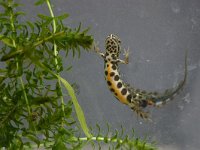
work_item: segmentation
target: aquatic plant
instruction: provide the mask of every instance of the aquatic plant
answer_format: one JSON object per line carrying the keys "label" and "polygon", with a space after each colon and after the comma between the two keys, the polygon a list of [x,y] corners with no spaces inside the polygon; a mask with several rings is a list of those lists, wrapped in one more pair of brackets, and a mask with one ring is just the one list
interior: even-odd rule
{"label": "aquatic plant", "polygon": [[[63,58],[60,54],[61,51],[65,53],[67,58],[69,52],[73,52],[73,57],[77,55],[80,57],[81,50],[89,50],[93,43],[92,35],[88,35],[88,29],[82,30],[80,24],[78,28],[72,29],[64,25],[63,20],[67,18],[69,14],[65,14],[55,17],[50,0],[39,0],[34,4],[41,5],[46,4],[50,13],[50,17],[43,14],[38,14],[38,20],[34,22],[27,21],[25,22],[20,21],[20,17],[26,13],[17,10],[19,4],[11,0],[0,0],[1,9],[4,10],[0,15],[0,39],[1,43],[0,58],[0,109],[0,147],[8,149],[46,148],[59,149],[80,149],[87,144],[91,144],[100,148],[102,144],[108,144],[109,149],[118,149],[116,148],[146,150],[155,149],[153,145],[147,143],[143,140],[123,134],[123,128],[120,135],[118,131],[111,131],[109,126],[106,134],[101,132],[101,128],[97,125],[98,133],[94,133],[89,129],[82,109],[77,100],[73,85],[65,79],[61,77],[60,73],[64,71],[69,72],[72,66],[63,67]],[[73,110],[75,110],[75,115],[72,114]]]}

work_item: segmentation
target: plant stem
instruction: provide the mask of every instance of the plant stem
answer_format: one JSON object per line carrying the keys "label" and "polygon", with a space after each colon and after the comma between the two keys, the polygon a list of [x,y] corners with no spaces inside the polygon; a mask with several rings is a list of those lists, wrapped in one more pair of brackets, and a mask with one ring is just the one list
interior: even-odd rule
{"label": "plant stem", "polygon": [[[114,139],[106,137],[99,136],[97,137],[94,136],[89,138],[87,137],[82,137],[76,138],[78,137],[72,137],[72,142],[76,142],[80,141],[84,142],[84,141],[88,142],[86,141],[91,141],[104,142],[106,141],[110,143],[118,143],[123,145],[124,144],[134,143],[134,149],[140,150],[142,147],[142,150],[156,150],[156,146],[155,148],[152,144],[148,143],[143,142],[145,141],[139,141],[141,140],[134,139],[134,142],[133,140],[124,142],[124,140],[122,139],[116,138]],[[46,143],[46,145],[52,145],[55,143],[53,142],[50,142]],[[33,144],[32,146],[33,147],[31,148],[36,147],[38,146]],[[45,145],[41,144],[40,144],[41,147]]]}
{"label": "plant stem", "polygon": [[[24,96],[26,103],[29,116],[31,116],[31,111],[29,106],[29,102],[27,96],[24,86],[23,80],[21,76],[19,77],[22,88]],[[17,65],[18,67],[18,62]]]}
{"label": "plant stem", "polygon": [[[87,138],[89,137],[76,138],[75,136],[74,141],[87,141],[91,140],[96,141],[105,141],[115,143],[123,144],[124,140],[123,139],[115,138],[114,139],[112,138],[98,136],[96,137]],[[136,139],[133,140],[135,141],[130,141],[136,144],[134,144],[135,148],[138,147],[144,147],[149,150],[155,150],[155,146],[154,148],[151,144],[147,143],[143,142],[145,141],[140,141]],[[127,144],[129,143],[128,141]]]}
{"label": "plant stem", "polygon": [[35,47],[53,38],[57,36],[59,36],[65,33],[66,32],[62,31],[60,32],[54,33],[54,35],[52,35],[43,39],[44,40],[41,40],[33,44],[34,48]]}
{"label": "plant stem", "polygon": [[[56,33],[56,22],[54,14],[52,8],[50,1],[51,0],[46,0],[48,7],[48,8],[50,12],[50,14],[53,19],[53,33]],[[54,53],[55,59],[54,59],[56,67],[57,72],[59,68],[58,63],[57,57],[58,55],[57,46],[55,42],[55,40],[53,45],[54,49]],[[63,113],[64,118],[65,116],[65,112],[64,108],[65,110],[64,105],[65,107],[64,103],[64,99],[62,94],[60,98],[61,98],[61,105]],[[58,77],[58,82],[59,88],[61,91],[61,93],[63,93],[62,91],[61,82],[59,78]],[[59,73],[56,74],[59,76]]]}
{"label": "plant stem", "polygon": [[[41,40],[34,43],[33,46],[34,47],[36,47],[42,44],[47,41],[51,40],[53,38],[58,36],[58,37],[63,35],[66,33],[63,31],[59,31],[61,32],[58,32]],[[16,47],[15,43],[11,42],[13,43],[10,42],[8,38],[7,38],[3,35],[0,34],[0,40],[5,44],[11,47]],[[19,52],[22,52],[24,50],[21,48],[16,50]]]}
{"label": "plant stem", "polygon": [[[17,77],[19,78],[21,85],[24,96],[24,100],[25,99],[28,112],[28,114],[30,117],[31,113],[28,100],[27,95],[25,90],[23,81],[22,76]],[[10,21],[12,29],[12,32],[16,32],[15,27],[13,20],[13,14],[11,11],[10,16]],[[16,44],[15,40],[13,39],[12,38],[13,47],[16,48],[17,47]],[[17,57],[16,59],[16,65],[18,71],[19,69],[19,65]]]}

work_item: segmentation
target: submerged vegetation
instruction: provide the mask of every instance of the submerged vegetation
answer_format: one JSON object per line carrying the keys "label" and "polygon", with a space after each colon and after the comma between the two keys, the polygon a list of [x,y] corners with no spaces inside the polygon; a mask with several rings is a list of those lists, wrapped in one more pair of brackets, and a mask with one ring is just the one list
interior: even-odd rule
{"label": "submerged vegetation", "polygon": [[[16,11],[19,4],[11,0],[0,0],[0,6],[3,11],[0,15],[0,39],[1,43],[0,58],[0,121],[0,148],[13,149],[47,148],[58,149],[80,149],[88,144],[101,148],[102,144],[107,145],[112,149],[126,149],[151,150],[156,149],[152,145],[147,143],[143,140],[123,134],[123,129],[120,131],[111,131],[109,125],[107,132],[103,133],[101,128],[97,125],[98,133],[94,133],[89,129],[82,109],[77,100],[73,85],[65,79],[61,77],[60,73],[70,71],[71,66],[63,67],[63,58],[60,54],[61,50],[65,53],[67,58],[69,52],[73,52],[73,57],[80,54],[81,50],[89,50],[93,43],[92,35],[88,35],[88,29],[82,30],[81,25],[74,29],[72,29],[64,25],[63,20],[67,18],[69,14],[65,14],[55,17],[50,0],[39,0],[34,4],[39,5],[47,5],[50,15],[48,16],[42,14],[38,14],[38,20],[34,22],[27,21],[25,22],[20,21],[20,17],[26,13]],[[75,110],[75,114],[71,113]]]}

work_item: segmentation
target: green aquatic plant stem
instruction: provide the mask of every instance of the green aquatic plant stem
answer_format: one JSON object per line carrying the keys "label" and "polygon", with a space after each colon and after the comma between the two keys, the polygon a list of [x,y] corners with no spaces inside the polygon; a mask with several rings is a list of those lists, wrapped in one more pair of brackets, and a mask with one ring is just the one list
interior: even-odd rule
{"label": "green aquatic plant stem", "polygon": [[[91,137],[91,133],[90,135],[89,130],[87,126],[83,111],[82,110],[80,105],[79,104],[77,99],[76,98],[75,93],[73,89],[69,83],[64,79],[61,77],[60,76],[58,72],[56,75],[56,76],[58,79],[58,84],[62,94],[61,83],[62,82],[65,87],[68,91],[70,96],[72,99],[78,119],[83,130],[87,137]],[[46,2],[52,18],[53,18],[53,33],[56,33],[56,22],[55,18],[50,1],[51,0],[46,0]],[[54,48],[55,62],[55,64],[58,71],[58,65],[57,54],[58,56],[57,46],[55,42],[55,40],[53,44]],[[61,98],[61,100],[62,110],[64,114],[64,100],[62,95]],[[65,117],[65,114],[64,115]]]}
{"label": "green aquatic plant stem", "polygon": [[[100,141],[104,142],[104,141],[108,142],[115,143],[123,144],[124,140],[119,138],[112,138],[100,136],[96,136],[98,137],[93,137],[89,138],[85,137],[81,137],[77,138],[75,136],[73,140],[76,141],[86,141],[90,140],[95,141],[99,141],[100,143]],[[130,141],[134,143],[134,147],[138,149],[142,147],[143,147],[144,150],[155,150],[156,148],[152,146],[152,145],[148,143],[143,143],[145,142],[135,139],[132,141]]]}
{"label": "green aquatic plant stem", "polygon": [[[22,76],[17,77],[19,78],[21,85],[23,93],[27,108],[28,111],[28,115],[31,116],[31,112],[30,108],[29,103],[26,92],[25,90],[23,81]],[[12,10],[11,10],[9,14],[10,14],[10,23],[12,28],[12,32],[16,32],[14,22]],[[14,39],[12,39],[12,43],[14,48],[16,49],[17,45],[16,47],[16,43]],[[19,69],[19,65],[17,57],[16,59],[16,65],[18,71]]]}
{"label": "green aquatic plant stem", "polygon": [[[54,14],[52,8],[50,1],[51,0],[46,0],[46,2],[48,6],[48,8],[50,12],[50,14],[53,19],[53,32],[55,35],[56,31],[56,22]],[[59,68],[58,65],[57,55],[58,56],[57,46],[55,42],[55,41],[53,42],[54,54],[55,58],[54,59],[56,67],[57,72]],[[61,100],[61,106],[63,113],[63,117],[65,117],[65,112],[64,108],[65,110],[64,105],[64,100],[63,95],[60,96]],[[59,78],[58,79],[58,84],[59,88],[61,91],[61,93],[63,93],[62,91],[61,82]],[[59,76],[59,73],[56,74]]]}
{"label": "green aquatic plant stem", "polygon": [[[55,18],[51,5],[50,0],[46,0],[46,2],[48,6],[48,8],[50,12],[51,17],[53,18],[53,32],[55,35],[56,31],[56,22]],[[57,46],[54,40],[53,48],[54,46],[54,50],[55,60],[54,58],[55,62],[57,68],[58,70],[58,62],[57,57],[58,55]]]}
{"label": "green aquatic plant stem", "polygon": [[[54,34],[47,37],[34,43],[33,46],[34,47],[36,47],[46,42],[47,41],[48,41],[58,36],[58,37],[63,35],[64,37],[65,33],[64,31],[59,31],[61,32],[54,33]],[[9,39],[3,35],[0,34],[0,38],[2,42],[3,42],[7,45],[11,47],[15,47],[14,46],[16,47],[12,41],[9,40],[11,39]],[[23,52],[21,51],[24,49],[20,48],[16,50],[19,52]]]}
{"label": "green aquatic plant stem", "polygon": [[[133,147],[129,148],[132,149],[134,147],[135,150],[157,150],[157,148],[153,146],[153,145],[140,140],[134,139],[129,140],[125,141],[123,140],[125,139],[117,138],[112,138],[100,136],[93,136],[89,138],[87,137],[71,137],[70,141],[73,142],[79,142],[77,141],[84,142],[94,141],[99,142],[104,142],[106,141],[108,143],[115,143],[123,145],[124,144],[129,144],[133,146]],[[55,143],[53,142],[50,142],[46,143],[46,145],[52,145]],[[33,144],[33,145],[31,146],[36,147],[38,146]],[[41,144],[40,144],[41,147],[45,145]]]}
{"label": "green aquatic plant stem", "polygon": [[47,41],[48,41],[57,36],[60,36],[65,34],[65,32],[63,31],[55,33],[54,34],[45,38],[44,39],[37,42],[32,45],[35,47],[36,47]]}
{"label": "green aquatic plant stem", "polygon": [[48,7],[49,10],[52,18],[53,18],[53,31],[55,34],[56,30],[56,23],[54,14],[52,8],[50,1],[51,0],[46,0]]}
{"label": "green aquatic plant stem", "polygon": [[[12,52],[7,55],[4,56],[0,59],[3,61],[5,61],[11,58],[17,56],[15,55],[25,53],[26,49],[23,47],[17,47],[14,45],[13,44],[12,40],[9,38],[5,37],[5,36],[0,34],[0,39],[2,42],[8,46],[12,47],[16,49],[16,51]],[[34,43],[33,43],[32,47],[34,48],[52,39],[56,37],[64,36],[65,34],[65,32],[63,31],[59,32],[58,32],[45,38]]]}
{"label": "green aquatic plant stem", "polygon": [[29,116],[31,116],[31,112],[28,99],[27,96],[24,86],[23,80],[21,76],[19,77],[22,88],[24,97],[26,102],[28,112]]}

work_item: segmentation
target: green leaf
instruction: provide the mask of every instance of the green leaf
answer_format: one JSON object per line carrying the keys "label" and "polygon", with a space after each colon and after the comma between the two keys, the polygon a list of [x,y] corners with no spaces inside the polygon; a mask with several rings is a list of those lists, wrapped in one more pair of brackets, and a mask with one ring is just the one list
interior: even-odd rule
{"label": "green leaf", "polygon": [[[9,22],[10,21],[6,18],[2,17],[1,16],[0,21],[2,24],[8,24]],[[2,27],[3,27],[3,26],[2,25]]]}
{"label": "green leaf", "polygon": [[23,53],[24,52],[20,50],[18,51],[12,51],[5,55],[1,58],[1,61],[6,61],[12,58],[14,58],[18,55]]}
{"label": "green leaf", "polygon": [[25,22],[27,23],[30,28],[31,28],[32,32],[34,31],[34,27],[33,23],[32,23],[29,21]]}
{"label": "green leaf", "polygon": [[39,148],[40,142],[36,136],[32,135],[30,135],[30,134],[26,136],[32,141],[36,143]]}
{"label": "green leaf", "polygon": [[38,14],[37,16],[43,20],[53,20],[53,18],[42,14]]}
{"label": "green leaf", "polygon": [[66,145],[65,147],[65,142],[64,144],[61,138],[58,138],[55,144],[53,145],[52,150],[67,150]]}
{"label": "green leaf", "polygon": [[65,14],[55,17],[60,20],[67,19],[65,18],[69,17],[69,14],[66,14],[65,12]]}
{"label": "green leaf", "polygon": [[65,108],[65,117],[68,118],[71,116],[72,111],[72,107],[71,106],[72,102],[70,100]]}
{"label": "green leaf", "polygon": [[77,99],[75,95],[75,93],[72,87],[71,86],[66,80],[59,76],[57,76],[58,78],[63,84],[68,91],[74,105],[77,116],[81,126],[84,132],[87,137],[92,137],[91,133],[89,131],[89,127],[88,129],[84,114],[81,107],[80,106]]}
{"label": "green leaf", "polygon": [[65,69],[66,71],[70,71],[72,68],[72,66],[70,66]]}
{"label": "green leaf", "polygon": [[13,15],[16,17],[20,15],[25,15],[25,13],[21,11],[17,12]]}
{"label": "green leaf", "polygon": [[14,47],[13,44],[12,40],[9,38],[2,35],[0,35],[0,40],[5,44],[11,47]]}
{"label": "green leaf", "polygon": [[46,0],[39,0],[33,4],[37,5],[35,6],[42,5],[44,3],[45,3]]}
{"label": "green leaf", "polygon": [[76,33],[79,33],[81,28],[81,23],[79,23],[79,25],[76,31]]}

